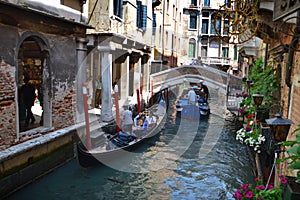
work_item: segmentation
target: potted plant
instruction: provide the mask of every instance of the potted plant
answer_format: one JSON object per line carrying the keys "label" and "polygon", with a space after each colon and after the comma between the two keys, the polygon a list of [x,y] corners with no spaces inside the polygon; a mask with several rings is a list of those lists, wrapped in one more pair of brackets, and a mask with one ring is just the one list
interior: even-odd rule
{"label": "potted plant", "polygon": [[282,198],[281,194],[285,184],[287,183],[287,181],[284,176],[280,176],[281,183],[280,186],[276,187],[270,184],[264,185],[262,179],[260,178],[256,178],[256,183],[255,185],[249,184],[243,184],[240,188],[236,190],[235,194],[233,196],[234,199],[241,200],[246,199],[253,200],[262,199],[277,200],[281,200]]}
{"label": "potted plant", "polygon": [[289,147],[285,152],[289,155],[284,158],[280,159],[277,160],[277,164],[281,162],[287,161],[289,167],[292,171],[296,170],[298,176],[294,177],[287,177],[288,181],[288,184],[284,191],[283,195],[285,199],[289,200],[290,199],[300,199],[300,124],[299,124],[297,129],[295,129],[292,133],[292,134],[296,134],[296,138],[295,140],[285,141],[281,143],[280,144],[285,147]]}
{"label": "potted plant", "polygon": [[265,137],[261,134],[260,128],[260,124],[259,120],[252,119],[250,120],[249,120],[246,126],[238,130],[236,136],[236,140],[237,140],[254,148],[254,152],[255,151],[258,153],[260,153],[261,144],[265,141]]}

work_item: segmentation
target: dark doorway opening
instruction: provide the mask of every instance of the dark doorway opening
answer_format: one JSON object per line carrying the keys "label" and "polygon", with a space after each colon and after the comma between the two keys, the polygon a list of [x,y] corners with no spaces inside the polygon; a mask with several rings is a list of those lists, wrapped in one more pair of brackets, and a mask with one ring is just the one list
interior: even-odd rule
{"label": "dark doorway opening", "polygon": [[[29,37],[24,40],[20,47],[18,55],[18,97],[19,119],[19,131],[22,132],[38,127],[43,126],[43,111],[44,113],[43,104],[44,97],[43,70],[45,54],[40,45],[40,39],[35,37]],[[32,89],[27,88],[33,88],[35,96],[29,94]],[[25,80],[29,78],[28,85],[30,86],[24,86],[27,81]],[[30,108],[31,112],[28,111]],[[30,105],[32,101],[32,106]],[[30,99],[35,98],[32,100]]]}

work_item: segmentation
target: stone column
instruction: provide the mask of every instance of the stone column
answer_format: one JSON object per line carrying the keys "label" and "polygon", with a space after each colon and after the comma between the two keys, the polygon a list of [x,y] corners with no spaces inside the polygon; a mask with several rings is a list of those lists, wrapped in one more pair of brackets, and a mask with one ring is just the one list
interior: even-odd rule
{"label": "stone column", "polygon": [[87,44],[89,40],[86,38],[76,38],[76,45],[77,65],[77,73],[76,80],[77,99],[76,97],[77,103],[77,110],[79,118],[78,117],[77,122],[80,122],[84,120],[84,115],[83,117],[84,111],[83,96],[82,87],[82,83],[86,82],[86,58],[85,60],[87,53]]}
{"label": "stone column", "polygon": [[121,91],[120,95],[121,99],[127,100],[125,99],[128,97],[129,93],[129,56],[127,56],[125,60],[121,65],[121,78],[120,82],[121,88],[120,92]]}
{"label": "stone column", "polygon": [[112,82],[111,78],[112,68],[112,55],[111,51],[115,50],[114,46],[98,46],[98,49],[101,53],[101,62],[102,81],[102,96],[101,117],[102,121],[107,122],[109,122],[113,120],[112,107]]}

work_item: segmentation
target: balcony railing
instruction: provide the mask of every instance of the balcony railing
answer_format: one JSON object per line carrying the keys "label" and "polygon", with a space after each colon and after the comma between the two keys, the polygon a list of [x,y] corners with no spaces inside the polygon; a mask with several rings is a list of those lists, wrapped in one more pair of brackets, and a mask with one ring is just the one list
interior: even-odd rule
{"label": "balcony railing", "polygon": [[212,64],[221,65],[230,65],[230,58],[216,57],[201,57],[201,62],[204,64],[208,64],[208,65]]}

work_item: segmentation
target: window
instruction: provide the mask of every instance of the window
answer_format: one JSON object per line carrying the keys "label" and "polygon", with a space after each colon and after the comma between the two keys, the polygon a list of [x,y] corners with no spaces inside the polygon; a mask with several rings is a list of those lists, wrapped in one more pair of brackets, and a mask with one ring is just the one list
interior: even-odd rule
{"label": "window", "polygon": [[231,0],[224,0],[224,5],[225,3],[226,7],[230,8],[231,6]]}
{"label": "window", "polygon": [[123,0],[113,0],[113,5],[114,5],[113,7],[114,11],[114,15],[119,16],[117,17],[122,18],[123,16]]}
{"label": "window", "polygon": [[146,30],[147,18],[147,8],[144,4],[143,6],[141,1],[137,1],[137,27],[143,29],[141,30]]}
{"label": "window", "polygon": [[204,5],[205,7],[209,7],[210,5],[210,0],[204,0]]}
{"label": "window", "polygon": [[223,35],[228,35],[229,27],[229,20],[224,20],[224,26],[223,31]]}
{"label": "window", "polygon": [[234,60],[237,60],[238,53],[238,49],[236,44],[234,47]]}
{"label": "window", "polygon": [[197,6],[197,0],[191,0],[191,5]]}
{"label": "window", "polygon": [[194,39],[190,39],[189,42],[188,57],[195,58],[196,44],[196,40]]}
{"label": "window", "polygon": [[202,19],[202,28],[201,33],[204,34],[208,34],[208,30],[209,20],[207,19]]}
{"label": "window", "polygon": [[[216,19],[215,23],[212,23],[212,26],[210,32],[212,34],[220,34],[221,32],[221,20],[220,19]],[[212,18],[214,18],[213,15]]]}
{"label": "window", "polygon": [[207,46],[202,46],[201,49],[201,57],[207,57]]}
{"label": "window", "polygon": [[190,17],[190,24],[189,28],[192,29],[196,29],[197,27],[197,15],[195,14],[191,14]]}
{"label": "window", "polygon": [[222,47],[222,57],[227,58],[229,57],[229,48],[227,47]]}

